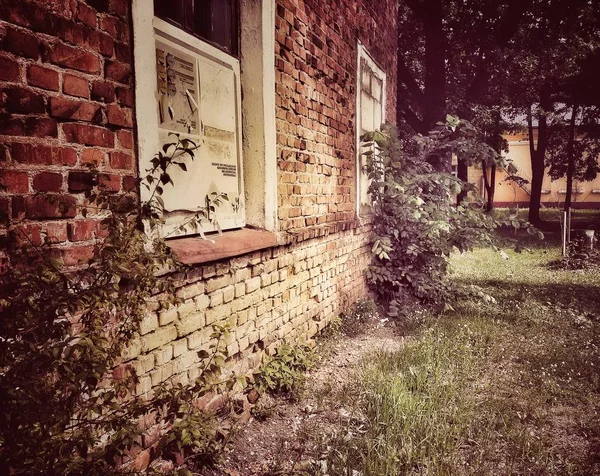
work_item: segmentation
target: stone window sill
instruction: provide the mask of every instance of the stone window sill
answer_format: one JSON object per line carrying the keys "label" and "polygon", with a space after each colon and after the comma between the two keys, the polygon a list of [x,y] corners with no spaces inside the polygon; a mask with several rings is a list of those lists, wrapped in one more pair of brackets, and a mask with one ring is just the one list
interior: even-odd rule
{"label": "stone window sill", "polygon": [[276,233],[258,229],[245,228],[240,230],[228,231],[220,235],[210,235],[208,240],[197,237],[187,237],[168,240],[167,245],[175,256],[184,264],[190,265],[207,263],[237,256],[260,250],[277,246],[281,244]]}

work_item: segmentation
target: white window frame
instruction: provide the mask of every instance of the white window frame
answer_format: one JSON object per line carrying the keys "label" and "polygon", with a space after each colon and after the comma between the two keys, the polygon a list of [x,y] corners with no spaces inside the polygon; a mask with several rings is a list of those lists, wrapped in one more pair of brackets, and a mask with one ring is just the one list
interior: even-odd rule
{"label": "white window frame", "polygon": [[[245,200],[245,224],[275,232],[278,228],[277,209],[277,181],[275,83],[275,22],[276,0],[240,0],[240,79],[242,100],[236,103],[241,112],[239,156],[243,162],[243,172],[238,175]],[[227,53],[168,23],[155,17],[153,2],[149,0],[133,0],[133,16],[135,83],[136,102],[135,107],[138,144],[138,162],[141,175],[160,146],[158,135],[158,114],[155,101],[148,98],[155,98],[157,93],[156,74],[155,29],[157,27],[185,44],[189,44],[218,58],[232,59]]]}
{"label": "white window frame", "polygon": [[382,69],[370,54],[363,44],[359,41],[357,44],[357,65],[356,69],[357,73],[356,82],[356,113],[355,128],[356,164],[356,212],[357,216],[368,214],[365,210],[361,210],[362,195],[364,191],[361,188],[361,174],[364,174],[361,153],[361,140],[360,142],[362,124],[361,123],[361,111],[362,103],[361,99],[362,77],[362,65],[364,60],[369,68],[382,82],[382,95],[381,112],[382,124],[386,122],[387,118],[387,79],[385,71]]}

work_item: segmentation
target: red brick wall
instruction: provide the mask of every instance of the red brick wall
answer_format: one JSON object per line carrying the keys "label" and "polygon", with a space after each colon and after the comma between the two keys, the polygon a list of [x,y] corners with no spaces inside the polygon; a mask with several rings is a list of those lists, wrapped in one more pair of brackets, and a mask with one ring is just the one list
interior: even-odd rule
{"label": "red brick wall", "polygon": [[357,55],[357,41],[361,42],[387,74],[387,119],[395,120],[396,88],[396,0],[278,0],[276,19],[276,86],[279,174],[279,209],[280,229],[296,234],[299,240],[320,236],[354,226],[356,193],[355,138]]}
{"label": "red brick wall", "polygon": [[116,192],[131,186],[136,172],[133,131],[133,96],[131,66],[132,59],[129,2],[124,0],[1,0],[0,5],[0,213],[6,214],[25,231],[32,240],[38,243],[45,241],[58,244],[65,264],[72,265],[90,255],[93,241],[99,231],[92,209],[85,219],[81,213],[85,201],[84,192],[90,188],[89,164],[96,164],[100,173],[100,184]]}

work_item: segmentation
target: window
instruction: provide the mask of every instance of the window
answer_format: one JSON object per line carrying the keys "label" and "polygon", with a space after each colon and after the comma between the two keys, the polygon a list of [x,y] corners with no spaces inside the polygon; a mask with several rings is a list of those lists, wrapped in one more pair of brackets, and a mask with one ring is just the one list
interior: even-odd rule
{"label": "window", "polygon": [[186,31],[207,41],[233,55],[237,56],[239,43],[238,32],[238,6],[236,0],[154,0],[155,16],[172,23]]}
{"label": "window", "polygon": [[[187,172],[175,167],[171,175],[175,186],[164,187],[165,219],[164,236],[169,237],[197,234],[191,227],[183,232],[178,228],[201,210],[207,210],[207,202],[215,192],[227,194],[228,200],[221,203],[211,215],[212,222],[204,221],[202,232],[233,229],[251,225],[271,231],[277,230],[277,160],[276,156],[274,39],[275,31],[275,0],[175,0],[163,1],[133,0],[134,54],[136,77],[136,118],[140,171],[147,169],[153,157],[166,141],[173,142],[173,132],[198,144],[193,161],[187,161]],[[244,18],[244,29],[239,27],[239,18]],[[141,189],[143,200],[147,191]]]}
{"label": "window", "polygon": [[360,136],[366,132],[378,130],[385,121],[386,76],[382,69],[378,66],[363,46],[359,42],[358,47],[357,84],[357,148],[359,152],[357,160],[357,213],[366,212],[365,206],[369,206],[371,202],[368,192],[369,180],[364,170],[366,163],[366,157],[361,154]]}

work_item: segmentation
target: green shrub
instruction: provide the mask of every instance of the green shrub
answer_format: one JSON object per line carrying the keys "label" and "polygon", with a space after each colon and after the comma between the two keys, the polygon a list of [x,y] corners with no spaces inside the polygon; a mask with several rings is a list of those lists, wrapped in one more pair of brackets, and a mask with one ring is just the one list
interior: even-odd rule
{"label": "green shrub", "polygon": [[449,116],[446,123],[441,123],[426,137],[419,136],[403,146],[392,130],[367,134],[362,138],[366,141],[368,161],[367,170],[371,183],[369,190],[373,200],[374,222],[373,262],[368,271],[367,277],[373,291],[386,306],[391,316],[399,315],[407,301],[415,300],[435,305],[442,305],[460,293],[470,293],[470,289],[461,289],[447,278],[448,258],[453,251],[467,251],[478,245],[493,246],[494,230],[501,225],[526,228],[531,234],[540,233],[527,223],[512,215],[501,222],[484,213],[476,200],[466,200],[455,206],[456,197],[463,188],[470,187],[452,175],[434,171],[430,163],[439,162],[439,157],[449,157],[453,153],[460,154],[467,158],[489,156],[497,160],[492,149],[484,143],[476,129],[467,122]]}
{"label": "green shrub", "polygon": [[7,245],[5,253],[11,264],[0,278],[0,459],[3,469],[10,474],[114,474],[120,471],[119,463],[141,439],[140,417],[154,415],[166,432],[159,440],[156,454],[168,457],[183,448],[202,458],[217,451],[216,423],[190,403],[215,388],[226,356],[222,345],[227,329],[215,327],[210,352],[202,351],[199,356],[203,363],[198,380],[187,386],[167,382],[154,389],[153,400],[136,398],[134,394],[138,378],[132,365],[122,365],[122,356],[138,332],[141,320],[148,310],[166,308],[176,303],[173,281],[163,273],[175,265],[162,239],[149,239],[144,229],[154,230],[160,223],[163,187],[171,182],[168,172],[171,166],[185,167],[182,161],[196,145],[180,139],[163,147],[141,184],[149,189],[151,200],[139,207],[130,195],[118,195],[96,188],[88,194],[89,204],[80,212],[102,214],[106,238],[96,244],[91,261],[81,269],[66,270],[56,258],[58,251],[47,245],[22,244],[24,237],[10,226],[6,229]]}
{"label": "green shrub", "polygon": [[266,391],[277,394],[292,394],[302,387],[305,380],[305,373],[308,369],[312,368],[315,362],[315,357],[313,349],[309,346],[305,344],[300,344],[293,346],[286,343],[281,345],[274,356],[266,356],[260,368],[254,373],[255,383],[259,390]]}

